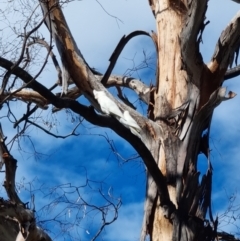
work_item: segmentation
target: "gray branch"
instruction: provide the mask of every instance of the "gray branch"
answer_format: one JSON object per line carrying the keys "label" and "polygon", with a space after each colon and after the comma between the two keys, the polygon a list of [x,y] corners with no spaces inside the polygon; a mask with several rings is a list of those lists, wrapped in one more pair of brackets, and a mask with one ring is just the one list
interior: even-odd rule
{"label": "gray branch", "polygon": [[234,58],[235,51],[239,48],[240,44],[240,34],[239,36],[240,28],[240,11],[232,20],[221,34],[220,38],[219,38],[215,48],[215,50],[210,63],[208,66],[210,69],[215,70],[217,67],[221,72],[221,70],[225,70],[230,66],[232,65]]}

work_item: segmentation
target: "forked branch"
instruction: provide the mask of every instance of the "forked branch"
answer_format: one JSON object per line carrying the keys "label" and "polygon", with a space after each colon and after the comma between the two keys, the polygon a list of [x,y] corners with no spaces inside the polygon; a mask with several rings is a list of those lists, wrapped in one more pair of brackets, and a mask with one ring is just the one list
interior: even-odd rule
{"label": "forked branch", "polygon": [[[49,104],[52,104],[58,108],[67,108],[71,109],[75,113],[79,114],[92,124],[104,127],[108,127],[115,131],[118,135],[122,137],[130,143],[136,150],[142,158],[149,172],[153,178],[157,185],[160,197],[161,203],[163,206],[164,204],[166,208],[170,207],[172,210],[174,205],[173,205],[169,198],[166,181],[163,175],[159,169],[152,155],[146,146],[143,142],[139,141],[139,138],[135,136],[118,121],[116,119],[96,114],[95,109],[87,107],[77,102],[77,101],[66,98],[60,98],[56,96],[44,86],[35,80],[34,82],[31,82],[30,86],[33,90],[38,92],[42,96],[47,99]],[[26,83],[30,82],[33,77],[24,70],[19,67],[16,67],[13,73],[20,78]],[[7,69],[13,64],[6,59],[0,58],[0,66],[1,66]],[[142,117],[141,117],[145,122],[149,123],[145,125],[151,126],[157,130],[159,130],[159,126],[153,122]],[[124,104],[120,104],[125,108],[127,108]],[[129,110],[132,109],[128,107]]]}

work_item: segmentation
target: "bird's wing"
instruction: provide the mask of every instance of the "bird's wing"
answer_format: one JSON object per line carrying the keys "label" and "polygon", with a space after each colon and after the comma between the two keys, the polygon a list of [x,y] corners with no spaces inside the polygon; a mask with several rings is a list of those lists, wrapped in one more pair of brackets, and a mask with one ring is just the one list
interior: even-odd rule
{"label": "bird's wing", "polygon": [[142,138],[139,132],[137,132],[139,131],[135,129],[137,128],[130,127],[130,130],[132,133],[133,134],[139,138],[142,139]]}
{"label": "bird's wing", "polygon": [[139,132],[141,129],[140,127],[137,123],[132,117],[128,111],[124,111],[124,112],[123,116],[124,114],[124,119],[125,119],[128,125],[138,130]]}
{"label": "bird's wing", "polygon": [[123,116],[123,114],[116,103],[107,96],[104,91],[98,91],[94,90],[93,92],[95,97],[97,100],[101,108],[102,112],[108,115],[113,115],[118,118],[122,118]]}
{"label": "bird's wing", "polygon": [[116,116],[117,117],[122,118],[123,116],[123,115],[122,111],[121,111],[116,103],[106,96],[108,99],[108,106],[110,113]]}
{"label": "bird's wing", "polygon": [[141,140],[141,136],[138,131],[139,131],[136,127],[132,127],[126,119],[122,118],[120,118],[119,121],[121,123],[127,128],[130,129],[130,130],[132,133],[133,134],[140,138]]}

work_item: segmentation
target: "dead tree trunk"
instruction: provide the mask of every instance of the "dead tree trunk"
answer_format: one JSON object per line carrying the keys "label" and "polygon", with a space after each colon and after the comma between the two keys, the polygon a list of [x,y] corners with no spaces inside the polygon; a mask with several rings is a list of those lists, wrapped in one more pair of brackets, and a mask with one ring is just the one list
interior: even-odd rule
{"label": "dead tree trunk", "polygon": [[[146,234],[150,234],[150,240],[180,240],[184,241],[191,240],[214,240],[216,236],[217,220],[213,219],[211,208],[211,194],[212,170],[209,153],[209,135],[211,120],[214,108],[222,101],[235,96],[232,91],[226,96],[226,89],[221,87],[227,67],[232,63],[234,53],[231,49],[236,49],[239,45],[239,16],[234,19],[221,35],[212,58],[209,64],[205,64],[199,51],[199,46],[204,28],[207,23],[204,23],[208,0],[199,1],[195,0],[190,1],[150,0],[149,2],[156,20],[157,32],[155,37],[158,54],[158,60],[156,80],[156,88],[151,93],[148,117],[162,126],[164,135],[159,143],[159,149],[154,157],[161,171],[166,178],[170,199],[175,205],[176,209],[168,219],[163,210],[156,187],[149,176],[147,197],[141,240],[145,239]],[[208,167],[204,176],[199,180],[199,173],[197,169],[197,160],[200,153],[205,154]],[[206,222],[206,215],[208,211],[210,222]]]}

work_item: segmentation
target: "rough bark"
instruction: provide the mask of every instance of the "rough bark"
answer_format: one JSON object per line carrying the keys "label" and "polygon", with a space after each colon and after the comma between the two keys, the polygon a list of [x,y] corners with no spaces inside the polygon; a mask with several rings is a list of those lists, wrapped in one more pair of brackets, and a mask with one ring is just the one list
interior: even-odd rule
{"label": "rough bark", "polygon": [[[239,47],[239,16],[236,16],[222,34],[217,45],[211,61],[208,65],[204,64],[198,48],[205,25],[204,20],[207,7],[207,1],[182,1],[160,0],[158,1],[150,1],[150,5],[154,12],[157,26],[158,62],[156,81],[156,90],[154,94],[154,103],[151,109],[153,120],[158,123],[166,123],[165,133],[168,133],[163,138],[158,158],[156,160],[160,169],[165,176],[167,181],[170,198],[177,208],[171,217],[167,219],[162,211],[156,188],[148,188],[144,219],[141,240],[145,239],[146,234],[150,234],[150,240],[213,240],[216,235],[216,223],[213,219],[211,212],[211,184],[212,168],[210,162],[208,140],[212,115],[215,107],[222,101],[236,95],[231,91],[226,97],[226,89],[221,87],[227,67],[232,64],[234,52]],[[210,166],[199,184],[199,173],[197,169],[197,159],[199,153],[204,153]],[[207,211],[209,211],[211,226],[205,223]]]}

